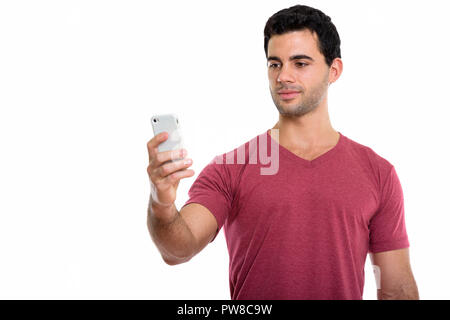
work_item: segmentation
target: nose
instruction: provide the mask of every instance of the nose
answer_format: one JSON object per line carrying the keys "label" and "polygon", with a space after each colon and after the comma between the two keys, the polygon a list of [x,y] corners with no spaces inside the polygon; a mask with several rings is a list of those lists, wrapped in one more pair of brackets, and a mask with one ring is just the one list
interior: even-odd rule
{"label": "nose", "polygon": [[291,71],[289,70],[287,66],[283,66],[282,68],[281,66],[279,73],[278,72],[277,82],[295,82],[295,80],[293,76]]}

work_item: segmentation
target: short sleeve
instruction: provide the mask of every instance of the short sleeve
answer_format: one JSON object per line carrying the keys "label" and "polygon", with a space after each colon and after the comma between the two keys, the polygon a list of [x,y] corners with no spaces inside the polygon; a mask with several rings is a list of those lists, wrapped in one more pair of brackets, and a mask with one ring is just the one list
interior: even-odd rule
{"label": "short sleeve", "polygon": [[218,226],[216,233],[211,241],[213,241],[224,224],[228,216],[231,209],[233,196],[232,197],[231,181],[230,176],[226,169],[225,165],[220,163],[220,161],[215,161],[221,156],[217,156],[202,170],[188,191],[189,198],[183,206],[183,207],[190,203],[197,203],[204,206],[213,214],[216,219]]}
{"label": "short sleeve", "polygon": [[404,207],[404,200],[402,188],[397,174],[393,165],[384,181],[383,186],[381,190],[380,203],[378,210],[371,219],[369,225],[370,238],[369,243],[369,251],[374,253],[405,248],[409,247],[409,243],[406,229]]}

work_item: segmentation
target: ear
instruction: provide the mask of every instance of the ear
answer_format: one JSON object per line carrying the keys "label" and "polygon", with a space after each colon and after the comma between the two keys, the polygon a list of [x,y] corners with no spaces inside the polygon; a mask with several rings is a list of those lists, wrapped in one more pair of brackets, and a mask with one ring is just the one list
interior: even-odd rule
{"label": "ear", "polygon": [[343,63],[341,59],[339,58],[335,58],[332,63],[329,70],[329,77],[328,81],[330,85],[332,83],[335,82],[339,78],[343,71]]}

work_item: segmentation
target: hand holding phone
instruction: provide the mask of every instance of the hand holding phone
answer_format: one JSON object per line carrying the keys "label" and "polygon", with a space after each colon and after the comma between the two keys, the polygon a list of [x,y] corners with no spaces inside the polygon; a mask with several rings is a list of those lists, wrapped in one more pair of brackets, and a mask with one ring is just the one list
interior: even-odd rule
{"label": "hand holding phone", "polygon": [[187,150],[184,149],[179,128],[178,118],[174,114],[154,116],[151,119],[153,130],[155,135],[147,144],[149,156],[149,165],[147,169],[151,182],[152,191],[151,196],[151,200],[161,206],[165,206],[169,207],[174,204],[176,197],[176,193],[180,179],[194,176],[194,170],[186,169],[192,165],[192,159],[186,158]]}
{"label": "hand holding phone", "polygon": [[183,144],[178,117],[177,115],[173,114],[165,114],[163,115],[156,115],[152,116],[151,121],[153,132],[155,136],[162,132],[167,132],[169,135],[168,139],[162,143],[158,147],[158,151],[161,152],[170,150],[183,149]]}

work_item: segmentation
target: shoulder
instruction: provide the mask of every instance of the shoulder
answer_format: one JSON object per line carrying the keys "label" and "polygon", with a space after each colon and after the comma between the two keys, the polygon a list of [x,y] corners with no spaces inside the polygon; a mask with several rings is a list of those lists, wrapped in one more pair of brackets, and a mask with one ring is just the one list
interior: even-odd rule
{"label": "shoulder", "polygon": [[382,185],[384,180],[388,177],[390,173],[394,166],[387,158],[381,155],[375,150],[371,147],[367,145],[358,142],[348,137],[345,137],[346,141],[346,149],[349,155],[359,163],[363,167],[371,173],[380,185]]}

